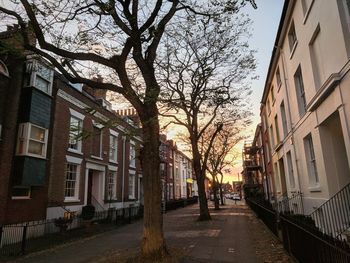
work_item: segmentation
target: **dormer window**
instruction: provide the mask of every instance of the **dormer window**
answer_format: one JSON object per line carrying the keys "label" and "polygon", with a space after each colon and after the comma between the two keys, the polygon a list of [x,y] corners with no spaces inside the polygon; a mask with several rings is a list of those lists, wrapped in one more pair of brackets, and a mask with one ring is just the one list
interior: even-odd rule
{"label": "dormer window", "polygon": [[27,61],[27,70],[30,74],[29,82],[29,86],[35,87],[36,88],[42,91],[47,94],[51,95],[52,91],[52,87],[53,79],[54,72],[52,68],[43,63],[36,60],[31,60]]}

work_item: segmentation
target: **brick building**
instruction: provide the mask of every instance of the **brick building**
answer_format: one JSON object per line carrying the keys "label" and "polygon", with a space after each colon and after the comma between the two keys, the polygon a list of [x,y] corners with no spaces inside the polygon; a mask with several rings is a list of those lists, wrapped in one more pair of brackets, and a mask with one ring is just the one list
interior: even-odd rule
{"label": "brick building", "polygon": [[130,120],[126,121],[111,110],[109,103],[105,99],[105,92],[71,84],[53,70],[45,60],[27,53],[19,48],[20,39],[16,27],[10,27],[6,32],[0,33],[0,47],[3,52],[0,58],[0,218],[0,224],[23,222],[63,216],[66,211],[80,211],[82,206],[92,204],[98,210],[139,204],[142,200],[142,175],[137,155],[142,140],[138,135],[138,127]]}

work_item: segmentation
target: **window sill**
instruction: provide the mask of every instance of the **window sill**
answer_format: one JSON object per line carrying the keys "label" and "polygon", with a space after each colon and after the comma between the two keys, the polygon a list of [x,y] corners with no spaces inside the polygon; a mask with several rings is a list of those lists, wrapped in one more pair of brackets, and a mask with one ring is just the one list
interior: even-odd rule
{"label": "window sill", "polygon": [[12,196],[11,199],[14,200],[29,200],[32,198],[29,196],[22,196],[24,197],[20,196]]}
{"label": "window sill", "polygon": [[68,147],[68,152],[75,153],[76,154],[83,155],[83,153],[81,151],[69,148]]}
{"label": "window sill", "polygon": [[314,186],[307,187],[309,188],[307,189],[311,192],[322,192],[321,187],[318,185]]}
{"label": "window sill", "polygon": [[80,199],[65,199],[64,202],[67,203],[75,203],[80,202]]}
{"label": "window sill", "polygon": [[91,155],[91,158],[99,160],[103,160],[103,158],[101,157]]}
{"label": "window sill", "polygon": [[26,156],[40,159],[47,160],[46,157],[38,155],[28,153],[24,153],[20,154],[22,153],[17,153],[16,156]]}
{"label": "window sill", "polygon": [[115,203],[119,201],[116,199],[112,199],[110,200],[104,200],[104,203]]}
{"label": "window sill", "polygon": [[114,164],[118,164],[118,161],[109,159],[109,162]]}

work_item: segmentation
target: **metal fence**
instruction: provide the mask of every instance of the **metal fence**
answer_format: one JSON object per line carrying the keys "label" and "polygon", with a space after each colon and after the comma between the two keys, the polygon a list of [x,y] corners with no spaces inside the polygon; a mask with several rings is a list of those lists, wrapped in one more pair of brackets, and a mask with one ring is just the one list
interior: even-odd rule
{"label": "metal fence", "polygon": [[[277,237],[280,230],[284,247],[289,253],[293,257],[300,263],[343,263],[350,262],[350,248],[347,242],[336,239],[330,235],[325,234],[317,226],[312,217],[303,215],[301,213],[302,204],[298,202],[302,200],[302,195],[298,195],[281,202],[276,206],[268,205],[265,200],[260,200],[246,199],[247,203],[257,215],[269,228]],[[273,209],[278,209],[278,213]],[[292,204],[300,204],[296,206]]]}
{"label": "metal fence", "polygon": [[60,218],[47,220],[28,222],[19,224],[15,224],[0,226],[0,255],[5,256],[13,256],[22,255],[30,251],[34,251],[43,247],[49,247],[53,245],[61,243],[67,240],[86,235],[86,233],[78,233],[82,228],[91,226],[98,223],[106,223],[118,225],[122,225],[128,223],[143,216],[143,212],[142,207],[136,206],[120,209],[111,209],[103,211],[94,212],[94,217],[90,220],[83,220],[79,215],[68,219]]}
{"label": "metal fence", "polygon": [[172,200],[165,203],[165,209],[166,211],[173,210],[178,209],[176,208],[184,207],[188,205],[195,204],[198,202],[198,197],[190,197],[192,198],[184,199]]}
{"label": "metal fence", "polygon": [[313,219],[320,230],[324,233],[340,240],[344,239],[342,235],[344,231],[350,228],[350,183],[336,194],[321,206],[312,213],[310,215]]}
{"label": "metal fence", "polygon": [[301,263],[345,263],[350,262],[350,250],[346,242],[342,242],[324,235],[317,231],[315,231],[299,224],[282,215],[280,218],[280,224],[282,232],[284,248],[295,258]]}
{"label": "metal fence", "polygon": [[[89,231],[85,231],[86,228],[90,229],[92,226],[97,225],[108,224],[112,226],[117,226],[126,224],[143,217],[143,206],[131,206],[127,208],[111,209],[95,212],[93,218],[90,220],[83,220],[80,215],[75,216],[68,218],[60,218],[6,225],[0,226],[0,256],[16,256],[21,255],[44,248],[47,248],[66,241],[90,235]],[[165,204],[166,210],[171,210],[197,203],[198,199],[197,197],[191,197],[193,198],[170,201]]]}

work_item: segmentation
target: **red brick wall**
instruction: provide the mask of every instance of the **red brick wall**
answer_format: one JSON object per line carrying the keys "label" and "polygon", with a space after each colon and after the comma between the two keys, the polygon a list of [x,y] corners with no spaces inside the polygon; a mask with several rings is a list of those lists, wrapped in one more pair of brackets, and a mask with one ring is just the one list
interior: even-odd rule
{"label": "red brick wall", "polygon": [[[55,124],[53,135],[51,170],[51,176],[49,194],[49,198],[52,206],[56,206],[58,202],[63,204],[64,196],[63,192],[65,180],[65,166],[63,165],[66,161],[66,155],[72,156],[83,159],[80,177],[80,204],[84,202],[85,178],[85,164],[87,160],[94,161],[106,166],[106,180],[108,173],[108,165],[118,166],[117,175],[117,198],[118,202],[122,202],[123,160],[123,138],[122,140],[123,133],[115,128],[111,127],[106,127],[101,130],[102,134],[102,142],[101,159],[94,158],[93,156],[99,156],[100,150],[100,146],[98,141],[94,141],[94,130],[93,121],[100,122],[96,117],[65,100],[57,95],[56,99]],[[82,155],[77,154],[67,151],[68,147],[69,129],[69,123],[70,115],[69,108],[79,112],[85,116],[83,123],[83,127],[84,133],[89,134],[82,142]],[[118,124],[128,128],[126,124],[112,113],[102,108],[96,103],[79,92],[69,87],[66,87],[64,83],[58,81],[57,87],[78,99],[92,108],[97,110],[108,118],[115,119]],[[110,128],[119,133],[118,140],[118,164],[109,162],[109,130]],[[124,192],[124,201],[128,201],[129,157],[129,142],[127,138],[125,147]],[[135,193],[136,198],[138,191],[137,187],[138,177],[136,172],[136,178],[135,182],[136,186]],[[140,172],[140,165],[138,159],[136,162],[136,170]],[[69,205],[75,205],[78,203],[69,203]]]}

